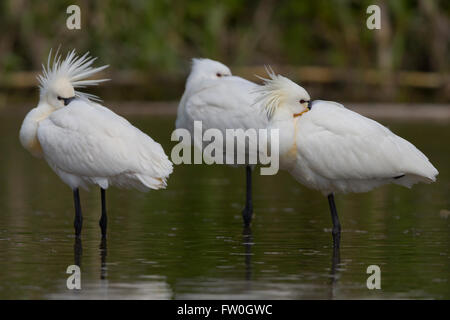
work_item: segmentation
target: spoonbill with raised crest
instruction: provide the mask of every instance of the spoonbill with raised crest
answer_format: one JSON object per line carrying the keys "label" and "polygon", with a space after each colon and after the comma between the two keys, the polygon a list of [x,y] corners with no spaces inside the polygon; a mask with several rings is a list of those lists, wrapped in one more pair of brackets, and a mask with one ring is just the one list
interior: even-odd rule
{"label": "spoonbill with raised crest", "polygon": [[328,199],[333,225],[332,232],[335,246],[339,247],[341,227],[334,199],[334,193],[366,192],[385,184],[393,183],[409,187],[418,182],[430,183],[435,181],[438,172],[425,155],[409,142],[396,135],[383,125],[348,109],[336,102],[316,100],[312,101],[307,91],[287,78],[268,70],[269,79],[264,79],[265,84],[255,90],[260,94],[256,102],[262,105],[270,120],[268,128],[280,130],[279,152],[280,156],[280,168],[287,170],[297,181],[310,188],[320,190]]}
{"label": "spoonbill with raised crest", "polygon": [[38,105],[27,114],[20,130],[20,140],[23,146],[36,157],[43,157],[59,177],[72,188],[75,208],[75,217],[74,224],[76,237],[80,237],[82,226],[82,212],[80,203],[79,186],[87,189],[90,184],[98,185],[101,190],[102,213],[99,223],[103,237],[106,237],[107,221],[105,190],[112,185],[125,188],[135,188],[142,191],[165,188],[166,180],[172,171],[172,164],[160,144],[132,125],[127,120],[94,101],[99,99],[95,96],[74,89],[98,84],[106,79],[88,81],[89,77],[108,67],[106,66],[93,68],[92,65],[96,58],[91,58],[88,52],[79,58],[73,49],[64,60],[57,52],[53,60],[51,51],[48,58],[47,67],[43,66],[43,74],[38,77],[40,85],[40,99]]}

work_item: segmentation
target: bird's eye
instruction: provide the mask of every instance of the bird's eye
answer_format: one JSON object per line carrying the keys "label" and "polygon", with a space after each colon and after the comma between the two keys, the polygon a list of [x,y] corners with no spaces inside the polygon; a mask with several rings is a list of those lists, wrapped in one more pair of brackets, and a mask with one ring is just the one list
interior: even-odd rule
{"label": "bird's eye", "polygon": [[222,77],[222,74],[220,73],[216,73],[217,78],[218,77]]}
{"label": "bird's eye", "polygon": [[57,96],[58,101],[59,100],[63,100],[63,98],[59,96]]}
{"label": "bird's eye", "polygon": [[303,99],[302,98],[299,102],[301,103],[299,104],[304,104],[306,101]]}

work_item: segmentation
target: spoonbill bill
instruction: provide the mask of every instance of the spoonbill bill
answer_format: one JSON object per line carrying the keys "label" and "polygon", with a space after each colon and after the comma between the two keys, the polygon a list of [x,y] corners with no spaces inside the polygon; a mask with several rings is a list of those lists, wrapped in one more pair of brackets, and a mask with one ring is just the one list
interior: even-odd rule
{"label": "spoonbill bill", "polygon": [[378,186],[393,183],[408,187],[419,182],[431,183],[435,181],[438,172],[425,155],[409,142],[396,135],[383,125],[346,108],[341,104],[331,101],[311,100],[307,91],[287,78],[268,70],[269,79],[264,79],[264,85],[257,89],[259,96],[256,101],[261,103],[269,118],[269,128],[278,128],[280,132],[279,152],[280,156],[280,168],[287,170],[296,180],[307,187],[321,191],[328,199],[333,224],[332,233],[335,246],[339,247],[341,227],[334,199],[334,193],[367,192]]}
{"label": "spoonbill bill", "polygon": [[[225,138],[227,129],[262,129],[267,127],[268,122],[267,118],[253,102],[257,96],[254,91],[259,85],[237,76],[233,76],[229,68],[220,62],[204,58],[193,58],[191,71],[187,79],[184,93],[179,104],[176,122],[176,129],[183,128],[188,130],[194,137],[194,121],[202,121],[202,133],[209,129],[219,129]],[[246,163],[246,204],[242,212],[244,224],[248,226],[251,222],[253,212],[252,193],[252,166]],[[228,156],[224,147],[223,151],[224,157]],[[248,154],[248,144],[245,148]]]}
{"label": "spoonbill bill", "polygon": [[75,214],[74,226],[76,238],[80,237],[82,226],[82,213],[79,192],[79,186],[87,189],[90,184],[100,186],[102,209],[100,223],[102,237],[106,238],[107,218],[105,194],[108,187],[112,185],[123,188],[135,188],[141,191],[166,188],[166,180],[172,171],[172,165],[160,144],[132,125],[125,119],[98,103],[99,99],[94,95],[78,91],[74,89],[98,84],[106,80],[88,80],[89,77],[109,66],[93,68],[92,65],[97,58],[90,57],[88,52],[80,57],[73,49],[64,59],[57,52],[52,62],[52,53],[49,54],[47,66],[43,66],[43,74],[38,76],[40,92],[39,104],[27,114],[20,129],[20,142],[35,157],[43,157],[54,171],[73,191]]}

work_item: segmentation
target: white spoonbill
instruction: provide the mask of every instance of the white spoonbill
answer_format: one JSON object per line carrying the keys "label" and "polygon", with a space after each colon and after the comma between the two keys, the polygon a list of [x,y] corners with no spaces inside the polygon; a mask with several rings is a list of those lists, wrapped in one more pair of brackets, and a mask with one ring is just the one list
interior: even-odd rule
{"label": "white spoonbill", "polygon": [[[252,128],[257,129],[266,128],[268,123],[266,115],[259,112],[260,108],[253,103],[257,96],[254,91],[259,85],[239,77],[232,75],[230,69],[222,63],[208,59],[193,59],[191,71],[187,79],[184,93],[179,104],[176,122],[176,128],[185,128],[194,136],[194,121],[202,121],[202,131],[213,128],[221,131],[225,138],[227,129],[241,129],[246,130]],[[253,210],[252,197],[251,174],[252,170],[251,165],[246,164],[246,204],[242,213],[244,222],[248,226],[251,222]],[[224,146],[224,158],[228,157]],[[248,143],[245,149],[248,153]]]}
{"label": "white spoonbill", "polygon": [[262,103],[270,119],[269,128],[279,128],[280,140],[279,148],[280,158],[280,167],[288,171],[297,181],[310,188],[319,190],[328,197],[333,225],[332,232],[335,246],[339,246],[341,228],[334,200],[334,193],[365,192],[385,184],[393,183],[409,187],[418,182],[430,183],[435,181],[438,172],[425,155],[409,142],[393,133],[387,128],[377,122],[350,110],[335,102],[317,100],[312,102],[306,90],[284,77],[268,71],[270,79],[265,79],[265,85],[257,89],[260,95],[256,102]]}
{"label": "white spoonbill", "polygon": [[43,74],[38,77],[40,84],[40,99],[38,105],[27,114],[20,130],[20,140],[23,146],[36,157],[44,157],[48,164],[63,181],[72,188],[75,208],[75,217],[74,224],[76,237],[80,237],[82,226],[82,213],[79,194],[79,187],[87,188],[91,184],[101,187],[102,214],[99,222],[101,229],[102,237],[106,237],[107,219],[105,197],[105,190],[111,185],[127,188],[134,188],[144,191],[166,187],[166,180],[172,171],[172,165],[160,144],[132,125],[126,120],[105,107],[92,101],[97,99],[95,96],[77,91],[73,88],[95,85],[106,80],[86,80],[92,75],[106,68],[107,66],[95,68],[91,66],[96,59],[89,57],[88,52],[79,58],[73,49],[64,60],[57,53],[51,66],[51,51],[48,60],[47,67],[43,67]]}

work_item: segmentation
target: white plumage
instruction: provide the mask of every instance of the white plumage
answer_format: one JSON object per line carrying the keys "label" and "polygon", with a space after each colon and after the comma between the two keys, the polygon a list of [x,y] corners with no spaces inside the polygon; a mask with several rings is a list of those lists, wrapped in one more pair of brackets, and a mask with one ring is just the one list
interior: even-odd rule
{"label": "white plumage", "polygon": [[51,52],[48,59],[47,68],[43,67],[43,74],[38,77],[40,84],[40,98],[38,106],[30,111],[25,118],[20,131],[20,140],[23,146],[37,157],[43,157],[60,178],[74,190],[74,196],[79,203],[78,187],[87,188],[89,184],[97,185],[102,189],[102,201],[104,196],[104,190],[112,185],[128,188],[132,187],[144,191],[166,187],[166,180],[172,171],[172,164],[166,155],[161,145],[132,125],[125,119],[92,100],[99,100],[95,96],[77,91],[73,88],[94,85],[106,80],[88,80],[85,79],[107,67],[92,68],[93,59],[86,54],[78,58],[73,50],[63,61],[57,53],[51,66]]}
{"label": "white plumage", "polygon": [[346,108],[342,105],[331,101],[310,101],[310,96],[304,89],[288,79],[269,71],[270,79],[265,79],[265,85],[256,90],[260,95],[257,101],[263,105],[270,118],[269,129],[280,129],[280,166],[291,174],[296,180],[308,187],[319,190],[328,196],[334,224],[333,233],[339,233],[340,227],[334,203],[333,193],[365,192],[382,185],[393,183],[409,187],[418,182],[429,183],[435,181],[438,172],[425,155],[409,142],[393,133],[387,128],[376,122]]}
{"label": "white plumage", "polygon": [[166,179],[172,171],[172,165],[159,143],[155,141],[124,119],[108,109],[90,100],[97,97],[81,92],[75,92],[76,97],[66,106],[62,104],[61,98],[72,98],[74,87],[93,85],[106,80],[83,80],[106,67],[92,68],[90,66],[94,60],[86,54],[78,59],[72,50],[62,62],[61,57],[57,55],[54,64],[50,67],[50,56],[47,67],[39,77],[41,94],[38,106],[27,115],[20,131],[20,138],[23,145],[37,156],[42,155],[61,179],[73,189],[80,187],[87,188],[88,184],[95,184],[105,189],[110,185],[121,187],[134,187],[141,190],[158,189],[166,186]]}
{"label": "white plumage", "polygon": [[280,132],[280,165],[287,170],[300,182],[307,186],[321,191],[327,195],[331,193],[364,192],[386,183],[395,183],[409,187],[418,182],[433,182],[438,172],[429,161],[427,157],[409,142],[393,133],[387,128],[376,122],[348,109],[336,102],[316,100],[305,107],[311,98],[305,90],[285,77],[268,73],[272,77],[258,91],[261,95],[258,100],[266,109],[271,120],[268,128],[278,128]]}
{"label": "white plumage", "polygon": [[419,182],[433,182],[438,173],[424,154],[409,142],[393,133],[387,128],[376,122],[346,108],[342,105],[334,102],[315,100],[311,106],[311,110],[300,116],[290,121],[294,121],[297,154],[295,164],[290,170],[293,176],[308,187],[320,190],[326,195],[332,193],[365,192],[383,184],[394,183],[408,187]]}
{"label": "white plumage", "polygon": [[[226,129],[255,129],[266,128],[268,121],[267,117],[262,113],[259,105],[254,103],[257,96],[256,90],[259,86],[254,83],[233,75],[228,67],[219,62],[208,59],[193,59],[191,71],[186,83],[185,91],[179,104],[176,122],[176,127],[186,129],[194,136],[194,121],[202,121],[203,132],[208,129],[219,129],[224,137],[224,161],[227,157],[231,161],[236,160],[236,154],[232,157],[226,153],[225,147],[226,143]],[[244,211],[244,220],[250,224],[252,210],[251,197],[251,169],[247,165],[247,202]],[[244,146],[236,146],[235,151],[240,149],[248,153],[248,143]],[[199,141],[194,141],[197,148],[201,149],[204,145],[199,145]],[[249,143],[257,143],[255,140]]]}
{"label": "white plumage", "polygon": [[252,128],[257,129],[266,127],[268,123],[266,116],[260,112],[260,107],[254,102],[257,95],[255,91],[258,85],[254,83],[237,76],[233,76],[229,68],[219,62],[208,59],[193,59],[191,72],[187,80],[185,91],[179,104],[176,122],[176,127],[187,129],[193,137],[194,131],[194,121],[202,121],[202,127],[203,131],[213,128],[221,131],[225,138],[226,129],[241,129],[246,130]]}
{"label": "white plumage", "polygon": [[86,188],[90,184],[95,184],[106,190],[109,185],[126,188],[134,188],[144,191],[151,189],[158,189],[166,187],[166,179],[172,171],[172,166],[160,144],[129,123],[126,119],[117,115],[110,110],[96,103],[80,100],[74,100],[66,107],[54,112],[48,117],[40,122],[37,133],[38,139],[43,151],[45,159],[66,184],[73,189],[80,186]]}

